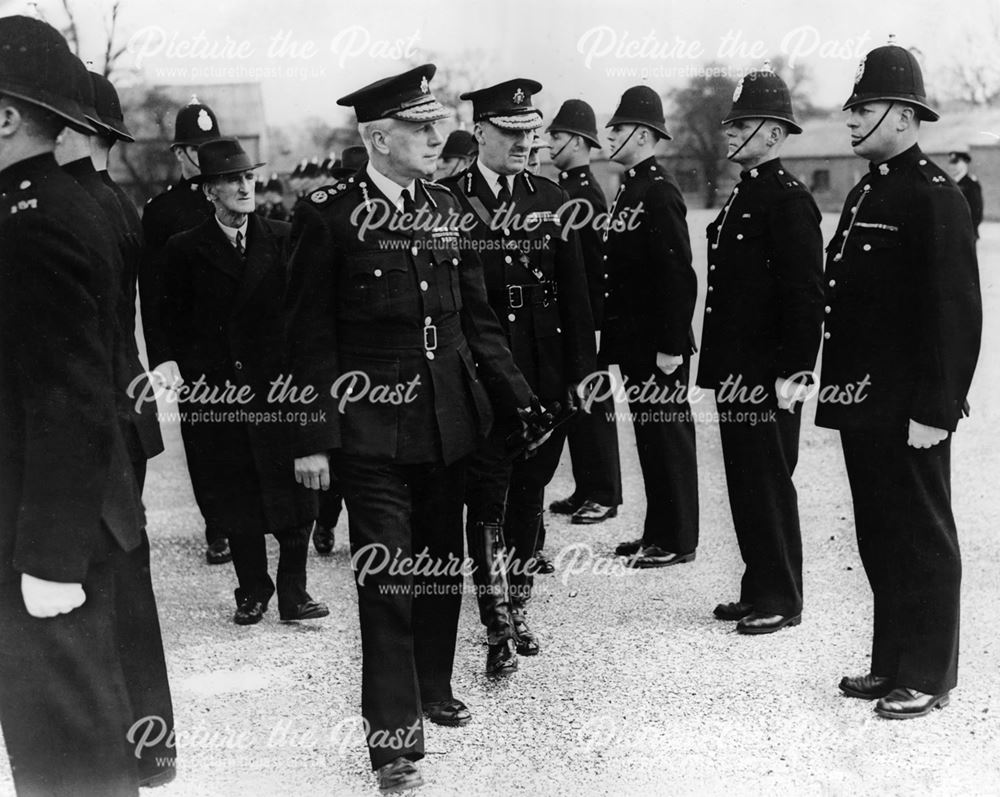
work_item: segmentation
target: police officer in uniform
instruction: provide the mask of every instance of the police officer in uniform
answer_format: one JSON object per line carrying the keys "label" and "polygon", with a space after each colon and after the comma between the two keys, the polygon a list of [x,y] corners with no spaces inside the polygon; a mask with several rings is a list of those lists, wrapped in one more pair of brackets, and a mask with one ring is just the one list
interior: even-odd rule
{"label": "police officer in uniform", "polygon": [[[515,362],[544,405],[574,405],[576,386],[594,370],[594,334],[579,238],[575,231],[564,231],[558,211],[569,198],[553,181],[525,172],[534,131],[542,125],[541,115],[530,102],[542,86],[534,80],[514,79],[460,96],[473,102],[474,133],[479,147],[477,161],[464,172],[446,181],[476,224],[470,235],[480,242],[489,302],[504,328]],[[506,673],[517,667],[516,653],[533,656],[540,651],[537,639],[527,623],[527,607],[533,584],[532,564],[543,511],[544,491],[558,464],[567,427],[560,427],[532,457],[511,464],[505,460],[503,440],[512,430],[499,424],[470,467],[467,494],[467,538],[480,600],[480,614],[488,636],[487,673]],[[510,571],[504,585],[504,548],[509,555]]]}
{"label": "police officer in uniform", "polygon": [[147,770],[128,745],[126,734],[136,721],[137,700],[162,674],[131,666],[136,649],[162,654],[158,623],[134,624],[133,603],[155,607],[151,595],[136,594],[143,577],[136,571],[145,521],[138,488],[118,416],[116,336],[121,256],[100,206],[56,162],[52,154],[57,136],[66,125],[85,134],[93,132],[78,103],[81,65],[56,30],[35,19],[13,16],[0,19],[0,324],[0,416],[3,420],[4,444],[0,449],[0,639],[0,718],[16,790],[20,795],[95,796],[137,795],[139,785],[161,783],[173,776],[173,765],[163,760],[158,771]]}
{"label": "police officer in uniform", "polygon": [[[580,229],[579,234],[587,277],[591,310],[596,330],[601,330],[605,288],[602,234],[594,222],[607,211],[607,202],[599,183],[590,168],[591,150],[600,148],[594,111],[584,100],[571,99],[564,102],[548,128],[551,143],[550,159],[559,172],[559,183],[572,200],[585,204],[592,216],[591,223]],[[615,516],[622,499],[620,459],[613,400],[594,401],[590,414],[581,415],[568,430],[568,442],[575,484],[574,494],[549,504],[550,512],[570,515],[573,524],[595,524]]]}
{"label": "police officer in uniform", "polygon": [[971,155],[965,151],[954,151],[949,153],[949,171],[952,178],[957,184],[968,204],[977,240],[979,236],[978,230],[983,218],[983,204],[982,187],[977,177],[970,173]]}
{"label": "police officer in uniform", "polygon": [[920,124],[939,119],[927,102],[920,66],[911,52],[891,42],[868,53],[859,66],[853,92],[845,104],[853,151],[870,162],[870,172],[850,191],[835,235],[827,250],[824,348],[817,425],[839,430],[852,494],[859,550],[874,597],[874,624],[870,673],[841,680],[840,689],[850,696],[877,701],[876,713],[888,718],[916,718],[948,704],[950,690],[956,685],[959,633],[961,559],[950,494],[950,437],[967,407],[966,398],[980,349],[982,310],[974,234],[966,202],[954,182],[919,149]]}
{"label": "police officer in uniform", "polygon": [[609,123],[609,159],[624,166],[623,180],[610,211],[609,226],[605,233],[606,291],[599,363],[604,367],[617,362],[627,383],[636,388],[629,401],[647,500],[647,509],[642,538],[618,544],[616,554],[628,557],[630,565],[642,568],[669,566],[694,560],[698,539],[698,503],[695,428],[688,398],[688,360],[694,350],[691,326],[697,291],[686,221],[686,208],[679,188],[657,163],[654,153],[660,139],[668,139],[660,96],[647,86],[628,88]]}
{"label": "police officer in uniform", "polygon": [[782,79],[768,67],[750,72],[738,82],[731,109],[723,121],[728,142],[728,158],[742,167],[739,181],[715,220],[708,227],[708,283],[697,385],[715,391],[730,507],[745,569],[738,601],[716,606],[716,618],[737,621],[738,633],[762,635],[799,622],[802,608],[802,547],[796,493],[792,478],[797,459],[801,414],[796,412],[795,395],[809,384],[820,345],[823,316],[823,248],[819,210],[807,189],[786,170],[778,155],[788,135],[802,133],[793,116],[789,91]]}
{"label": "police officer in uniform", "polygon": [[[294,214],[289,296],[290,363],[296,385],[314,387],[320,397],[311,407],[326,411],[326,420],[300,428],[295,475],[312,489],[328,488],[331,468],[344,494],[357,579],[363,655],[362,713],[368,725],[370,758],[384,792],[413,787],[423,782],[414,764],[424,753],[422,712],[434,723],[457,726],[470,722],[470,711],[452,692],[451,681],[462,587],[463,536],[462,525],[465,461],[491,426],[494,402],[501,420],[532,403],[532,392],[515,367],[487,300],[478,257],[460,242],[459,205],[449,190],[421,178],[432,178],[443,140],[434,123],[448,115],[429,89],[435,66],[428,64],[377,82],[338,100],[339,104],[354,107],[370,162],[352,181],[311,193]],[[388,559],[404,567],[379,566]]]}
{"label": "police officer in uniform", "polygon": [[[147,202],[142,217],[145,245],[140,264],[138,286],[148,362],[156,377],[169,387],[178,384],[179,375],[174,355],[170,350],[162,311],[165,292],[166,244],[171,236],[194,227],[212,217],[213,208],[192,178],[198,175],[197,149],[200,144],[220,137],[218,122],[212,109],[198,102],[197,97],[192,95],[191,101],[176,115],[174,140],[170,148],[181,169],[181,180]],[[206,561],[210,564],[223,564],[232,560],[229,546],[222,530],[214,528],[206,521]],[[195,489],[195,498],[200,508],[204,499]]]}
{"label": "police officer in uniform", "polygon": [[464,171],[471,165],[477,154],[478,146],[473,135],[465,130],[454,130],[449,135],[442,150],[435,179],[439,181],[458,174]]}
{"label": "police officer in uniform", "polygon": [[284,186],[276,173],[272,173],[271,178],[263,185],[265,196],[265,217],[272,220],[286,222],[290,221],[290,214],[283,202]]}

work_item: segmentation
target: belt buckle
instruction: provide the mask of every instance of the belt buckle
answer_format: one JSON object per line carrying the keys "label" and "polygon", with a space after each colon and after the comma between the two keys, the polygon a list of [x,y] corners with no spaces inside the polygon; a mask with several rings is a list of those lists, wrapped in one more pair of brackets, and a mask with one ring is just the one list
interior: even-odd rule
{"label": "belt buckle", "polygon": [[518,309],[524,307],[523,290],[522,285],[508,285],[508,299],[511,309]]}
{"label": "belt buckle", "polygon": [[433,351],[437,349],[438,345],[437,329],[436,325],[430,324],[432,325],[426,325],[423,329],[423,342],[425,351]]}

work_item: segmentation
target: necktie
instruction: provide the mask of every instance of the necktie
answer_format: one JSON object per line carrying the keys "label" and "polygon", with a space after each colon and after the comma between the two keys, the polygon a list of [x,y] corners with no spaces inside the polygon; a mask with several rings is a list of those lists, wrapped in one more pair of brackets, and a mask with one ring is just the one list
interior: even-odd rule
{"label": "necktie", "polygon": [[416,210],[415,207],[415,203],[408,189],[402,189],[401,196],[403,204],[403,212],[406,214],[415,214]]}
{"label": "necktie", "polygon": [[508,182],[509,178],[505,176],[501,176],[498,182],[500,187],[497,196],[498,202],[502,204],[510,204],[512,197]]}
{"label": "necktie", "polygon": [[244,237],[242,231],[238,231],[236,237],[236,248],[240,256],[243,257],[245,256],[245,242]]}

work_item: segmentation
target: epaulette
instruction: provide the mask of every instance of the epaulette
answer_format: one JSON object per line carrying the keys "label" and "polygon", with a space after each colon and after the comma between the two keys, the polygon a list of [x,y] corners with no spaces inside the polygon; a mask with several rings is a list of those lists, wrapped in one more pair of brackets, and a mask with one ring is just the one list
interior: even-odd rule
{"label": "epaulette", "polygon": [[949,185],[950,179],[944,171],[936,164],[923,155],[917,162],[917,169],[924,177],[928,182],[934,185]]}
{"label": "epaulette", "polygon": [[543,175],[530,174],[527,172],[523,172],[526,181],[528,182],[529,190],[534,191],[535,189],[533,184],[532,186],[532,181],[537,181],[543,185],[547,183],[555,187],[556,189],[563,190],[559,183]]}
{"label": "epaulette", "polygon": [[334,184],[322,186],[304,195],[301,199],[317,207],[322,207],[336,197],[345,195],[348,188],[352,187],[353,183],[353,177],[347,180]]}

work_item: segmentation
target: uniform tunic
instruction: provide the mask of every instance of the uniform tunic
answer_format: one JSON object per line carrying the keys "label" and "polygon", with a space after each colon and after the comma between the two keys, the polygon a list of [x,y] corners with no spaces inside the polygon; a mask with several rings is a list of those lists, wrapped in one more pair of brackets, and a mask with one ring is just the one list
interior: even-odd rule
{"label": "uniform tunic", "polygon": [[926,450],[907,446],[909,420],[953,432],[963,413],[980,346],[982,311],[974,234],[968,209],[954,182],[915,146],[877,166],[850,191],[834,238],[827,247],[825,339],[817,425],[840,430],[852,492],[859,549],[874,595],[874,624],[871,673],[893,678],[897,685],[937,694],[953,687],[957,679],[961,561],[950,497],[950,438]]}

